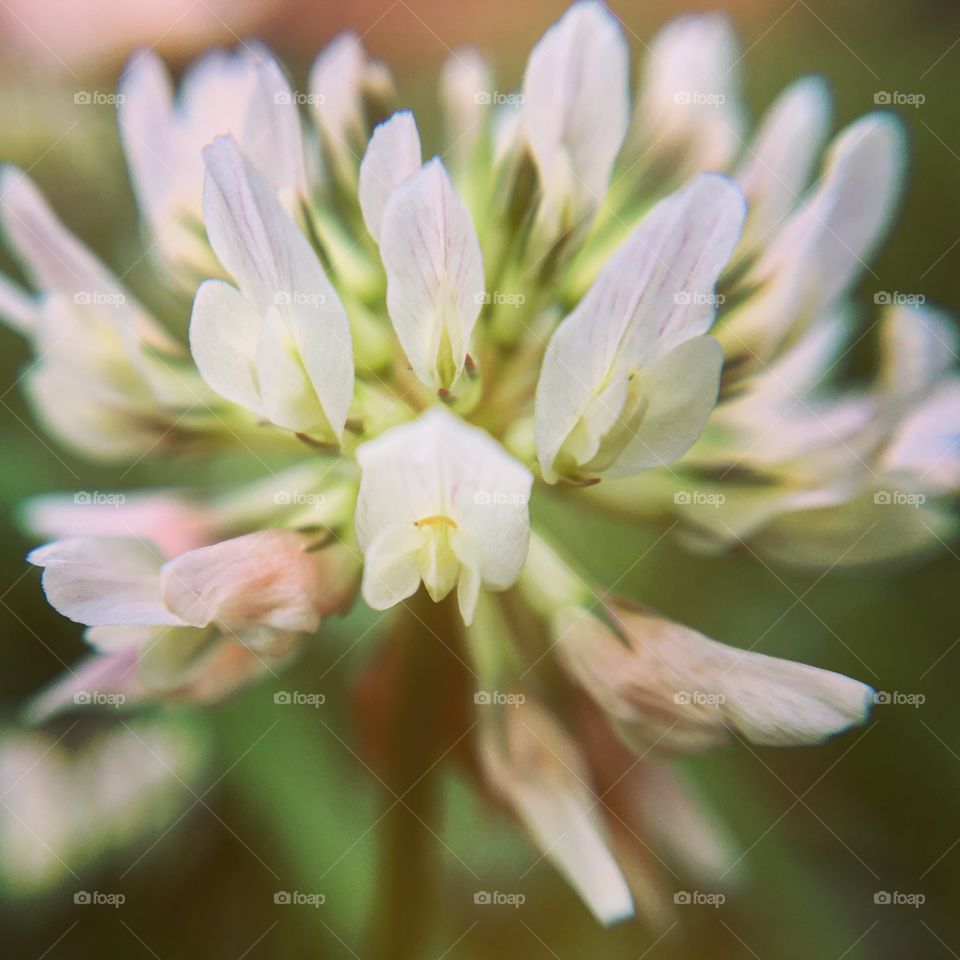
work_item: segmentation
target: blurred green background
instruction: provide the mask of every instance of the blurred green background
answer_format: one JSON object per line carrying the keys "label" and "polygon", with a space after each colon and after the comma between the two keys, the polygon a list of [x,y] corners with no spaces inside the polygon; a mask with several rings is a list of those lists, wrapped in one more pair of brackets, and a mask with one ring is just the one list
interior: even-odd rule
{"label": "blurred green background", "polygon": [[[430,905],[432,933],[418,956],[441,958],[818,958],[955,957],[960,955],[960,822],[960,732],[954,679],[960,667],[957,546],[947,546],[927,560],[860,573],[801,574],[769,567],[745,552],[706,561],[649,532],[632,536],[598,518],[585,518],[569,544],[601,580],[629,594],[725,642],[795,658],[855,676],[880,690],[923,695],[923,704],[879,706],[870,725],[820,748],[777,752],[740,746],[684,762],[731,826],[743,852],[737,889],[722,907],[684,906],[678,926],[660,940],[637,921],[603,932],[559,879],[509,823],[481,804],[451,772],[444,782],[444,826],[425,840],[437,858],[437,876],[409,878]],[[328,633],[290,676],[206,713],[174,712],[209,760],[203,772],[179,785],[178,821],[90,866],[70,862],[62,884],[41,895],[0,900],[5,955],[18,958],[107,956],[176,958],[365,957],[367,930],[378,912],[378,822],[390,805],[360,753],[355,683],[377,646],[360,611]],[[915,293],[955,310],[960,302],[960,135],[957,82],[960,53],[960,6],[951,1],[746,0],[715,5],[733,16],[743,41],[747,101],[756,116],[792,78],[817,70],[833,87],[839,125],[873,108],[876,91],[923,93],[925,104],[901,111],[913,144],[912,173],[898,227],[860,292],[866,305],[877,288]],[[73,61],[9,44],[0,76],[0,156],[30,169],[62,216],[150,302],[174,311],[149,284],[110,107],[74,106],[74,89],[112,89],[126,40]],[[182,464],[141,464],[128,471],[91,466],[58,449],[36,428],[15,383],[28,351],[17,335],[0,333],[3,536],[0,572],[2,722],[12,727],[26,698],[82,652],[81,630],[48,608],[24,555],[31,545],[16,526],[16,504],[41,491],[103,490],[181,482]],[[435,75],[449,48],[474,42],[495,58],[504,90],[519,79],[527,51],[566,4],[365,0],[322,7],[287,1],[245,15],[234,32],[265,37],[302,82],[312,54],[340,28],[352,27],[395,68],[407,103],[432,111]],[[689,4],[613,2],[632,35],[636,57],[654,30]],[[107,717],[74,729],[70,717],[51,730],[62,749],[117,720]],[[473,906],[477,889],[522,891],[523,908]],[[276,709],[277,689],[323,692],[324,706]],[[254,474],[248,464],[226,461],[190,477],[199,483]],[[123,891],[124,907],[74,905],[76,890]],[[180,65],[202,40],[174,35],[159,41],[164,54]],[[323,906],[274,904],[278,890],[324,894]],[[874,904],[878,891],[924,894],[922,907]],[[211,36],[229,44],[234,27],[229,8],[208,19]],[[59,51],[54,3],[42,47]],[[44,797],[49,805],[84,804],[83,794]]]}

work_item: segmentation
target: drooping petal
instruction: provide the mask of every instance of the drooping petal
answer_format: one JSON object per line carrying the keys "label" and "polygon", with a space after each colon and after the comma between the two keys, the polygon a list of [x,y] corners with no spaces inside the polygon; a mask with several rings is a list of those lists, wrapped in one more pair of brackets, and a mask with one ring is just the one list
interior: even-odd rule
{"label": "drooping petal", "polygon": [[591,778],[586,763],[571,738],[547,710],[528,697],[522,703],[505,711],[503,731],[494,723],[483,723],[479,743],[481,765],[492,790],[511,808],[541,852],[571,884],[595,916],[604,924],[614,923],[634,914],[630,890],[611,852],[601,818],[599,801],[590,787]]}
{"label": "drooping petal", "polygon": [[161,597],[159,576],[162,560],[157,552],[144,542],[132,537],[92,537],[57,541],[34,550],[27,558],[31,563],[44,568],[43,586],[48,602],[62,614],[72,620],[92,626],[130,624],[150,625],[179,624],[184,622],[165,606]]}
{"label": "drooping petal", "polygon": [[100,697],[114,697],[117,704],[132,704],[143,698],[145,691],[137,672],[137,649],[129,649],[113,653],[94,653],[73,664],[68,672],[59,677],[34,696],[27,707],[26,718],[29,723],[42,723],[66,710],[92,703],[93,693]]}
{"label": "drooping petal", "polygon": [[165,491],[152,491],[140,494],[74,495],[48,494],[29,499],[23,511],[23,526],[38,537],[46,539],[104,536],[126,536],[146,540],[156,545],[162,555],[168,558],[212,542],[214,525],[209,512],[187,498]]}
{"label": "drooping petal", "polygon": [[542,195],[540,216],[549,230],[554,231],[566,221],[572,223],[597,206],[605,196],[613,165],[629,123],[629,50],[620,25],[604,4],[593,0],[579,0],[545,34],[532,51],[524,74],[522,116],[523,128],[540,174]]}
{"label": "drooping petal", "polygon": [[422,162],[420,139],[413,113],[402,110],[375,128],[360,166],[359,179],[359,201],[367,228],[374,239],[379,239],[386,204],[394,188],[419,170]]}
{"label": "drooping petal", "polygon": [[164,602],[186,622],[200,627],[215,621],[237,627],[244,624],[259,624],[282,630],[313,633],[318,628],[321,617],[344,602],[344,576],[333,582],[323,575],[335,572],[317,553],[307,551],[311,541],[305,536],[292,530],[272,529],[249,534],[192,551],[166,563],[161,574]]}
{"label": "drooping petal", "polygon": [[487,434],[437,406],[415,421],[395,428],[357,449],[362,481],[357,504],[357,537],[365,558],[363,592],[368,604],[382,610],[411,594],[421,578],[436,601],[460,583],[464,620],[471,621],[476,601],[476,577],[493,590],[507,589],[516,579],[525,559],[529,534],[528,500],[533,477]]}
{"label": "drooping petal", "polygon": [[435,389],[450,388],[464,368],[474,326],[483,302],[484,278],[482,254],[470,214],[453,187],[441,162],[435,158],[393,191],[384,210],[380,238],[381,255],[387,275],[387,306],[395,331],[415,373],[422,382]]}
{"label": "drooping petal", "polygon": [[730,22],[723,15],[697,15],[676,18],[661,30],[649,47],[635,113],[640,154],[647,163],[663,162],[680,178],[700,172],[725,171],[740,149],[745,118],[741,100],[738,44]]}
{"label": "drooping petal", "polygon": [[[242,293],[267,323],[271,311],[275,322],[282,326],[334,435],[340,439],[353,390],[354,369],[349,324],[344,308],[304,235],[283,211],[262,176],[241,155],[234,140],[221,137],[203,152],[208,170],[204,206],[206,227],[214,250],[237,281]],[[290,425],[292,429],[302,429],[299,423]]]}
{"label": "drooping petal", "polygon": [[829,91],[822,78],[813,75],[795,82],[778,97],[765,116],[735,175],[747,199],[749,211],[740,250],[748,254],[766,240],[772,239],[773,231],[801,200],[809,183],[829,129],[831,106]]}
{"label": "drooping petal", "polygon": [[[629,237],[576,308],[555,331],[546,351],[536,397],[536,435],[538,455],[545,479],[554,480],[558,474],[556,460],[569,441],[567,469],[587,466],[599,455],[598,468],[609,468],[629,445],[631,452],[624,460],[623,471],[679,457],[700,432],[716,396],[719,356],[707,343],[689,345],[669,361],[670,354],[709,329],[715,310],[714,284],[736,245],[745,212],[742,195],[728,179],[704,174],[654,208]],[[662,395],[665,380],[671,380],[676,401]],[[676,415],[673,432],[669,428],[669,415]]]}
{"label": "drooping petal", "polygon": [[646,610],[609,607],[617,634],[589,612],[571,607],[558,622],[558,650],[567,669],[608,713],[629,743],[647,746],[654,744],[685,750],[697,750],[725,742],[733,732],[758,745],[782,746],[818,743],[866,719],[874,692],[864,684],[833,672],[724,645]]}

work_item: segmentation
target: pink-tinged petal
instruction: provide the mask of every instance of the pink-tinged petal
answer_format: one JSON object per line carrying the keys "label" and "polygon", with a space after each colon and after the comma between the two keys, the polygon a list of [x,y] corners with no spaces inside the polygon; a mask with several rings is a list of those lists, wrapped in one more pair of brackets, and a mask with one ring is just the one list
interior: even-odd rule
{"label": "pink-tinged petal", "polygon": [[25,713],[28,723],[41,723],[67,710],[109,703],[118,706],[132,705],[144,699],[146,690],[139,678],[137,670],[137,648],[130,648],[109,654],[98,653],[87,656],[70,667],[68,672],[55,680],[31,699]]}
{"label": "pink-tinged petal", "polygon": [[62,614],[72,620],[92,626],[132,624],[148,625],[181,624],[181,620],[163,604],[159,577],[162,561],[157,551],[143,541],[130,537],[92,537],[56,541],[33,550],[27,560],[44,569],[42,583],[49,603]]}
{"label": "pink-tinged petal", "polygon": [[590,785],[590,773],[574,742],[548,711],[528,697],[522,704],[504,710],[501,725],[491,721],[482,725],[479,746],[481,765],[491,790],[513,811],[537,847],[574,888],[595,916],[606,925],[633,915],[631,892],[611,851],[600,814],[600,805]]}
{"label": "pink-tinged petal", "polygon": [[210,543],[215,539],[215,531],[207,510],[181,497],[163,492],[138,494],[76,494],[69,496],[54,494],[37,497],[28,501],[24,509],[24,526],[37,536],[46,539],[82,538],[99,536],[116,537],[128,536],[155,544],[164,557],[169,558]]}
{"label": "pink-tinged petal", "polygon": [[193,551],[167,563],[162,572],[163,596],[168,607],[190,624],[203,627],[215,621],[236,629],[249,624],[258,624],[290,631],[315,632],[322,618],[343,606],[351,594],[356,569],[336,547],[311,552],[311,541],[307,536],[290,530],[272,529],[242,536]]}
{"label": "pink-tinged petal", "polygon": [[837,673],[724,645],[646,610],[609,606],[612,628],[578,607],[565,611],[558,626],[558,648],[565,666],[609,715],[628,743],[646,748],[653,745],[684,750],[698,750],[726,742],[733,733],[759,745],[780,746],[815,744],[866,720],[873,695],[871,687]]}

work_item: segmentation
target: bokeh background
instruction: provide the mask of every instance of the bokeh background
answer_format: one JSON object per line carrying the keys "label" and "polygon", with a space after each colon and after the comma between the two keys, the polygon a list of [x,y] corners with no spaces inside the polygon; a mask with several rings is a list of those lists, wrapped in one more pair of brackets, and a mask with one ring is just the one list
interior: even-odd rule
{"label": "bokeh background", "polygon": [[[741,854],[723,906],[682,906],[668,931],[650,931],[637,921],[604,932],[512,826],[484,805],[452,772],[444,777],[442,825],[425,839],[436,858],[432,875],[412,874],[402,889],[384,883],[376,838],[390,800],[360,756],[362,719],[354,688],[377,647],[360,610],[334,629],[290,675],[209,712],[168,711],[156,718],[63,719],[34,741],[22,732],[19,713],[27,697],[82,653],[81,629],[49,610],[23,554],[33,545],[18,529],[17,504],[42,491],[102,490],[254,475],[247,463],[226,460],[197,477],[181,464],[139,464],[126,471],[93,467],[56,448],[33,423],[15,381],[28,353],[18,337],[0,331],[0,492],[3,504],[0,567],[0,734],[24,777],[0,802],[0,936],[5,955],[18,958],[112,956],[169,958],[364,957],[369,932],[394,899],[428,901],[432,930],[414,949],[398,942],[396,955],[439,958],[811,958],[957,957],[960,953],[960,719],[955,682],[960,670],[959,547],[953,543],[907,565],[821,575],[770,567],[745,551],[710,561],[690,555],[654,531],[633,537],[598,517],[567,533],[569,544],[602,581],[728,643],[813,663],[858,677],[901,702],[877,707],[872,723],[821,748],[780,752],[739,746],[684,763],[732,832]],[[562,1],[332,0],[326,3],[160,0],[5,0],[0,6],[0,157],[29,169],[63,217],[149,302],[171,309],[149,280],[110,105],[75,105],[76,90],[110,92],[128,52],[146,42],[180,67],[206,45],[262,36],[303,81],[313,53],[338,31],[350,27],[395,68],[406,103],[430,110],[437,71],[452,47],[473,42],[496,61],[502,90],[518,82],[528,49],[566,6]],[[840,125],[871,109],[879,90],[924,94],[923,106],[901,110],[912,141],[912,172],[899,225],[860,291],[865,304],[877,289],[923,294],[929,302],[960,309],[960,109],[960,6],[951,0],[744,0],[713,5],[733,16],[743,42],[747,100],[756,116],[792,78],[816,70],[832,83]],[[689,3],[613,1],[639,56],[652,32]],[[473,905],[477,890],[522,892],[523,907]],[[323,706],[275,704],[277,691],[323,693]],[[75,903],[78,891],[124,895],[123,905]],[[875,903],[879,891],[923,896],[922,906]],[[323,905],[274,903],[283,891],[323,895]],[[52,838],[80,829],[86,841],[65,854]]]}

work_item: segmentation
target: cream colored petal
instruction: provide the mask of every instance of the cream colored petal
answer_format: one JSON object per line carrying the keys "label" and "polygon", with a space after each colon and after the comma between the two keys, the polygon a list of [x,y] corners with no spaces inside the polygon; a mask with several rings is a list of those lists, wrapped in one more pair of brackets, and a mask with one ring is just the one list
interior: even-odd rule
{"label": "cream colored petal", "polygon": [[385,207],[380,236],[380,250],[387,277],[387,306],[396,334],[418,378],[433,389],[450,388],[464,368],[474,326],[483,303],[484,285],[483,258],[470,213],[456,192],[440,160],[435,158],[393,191]]}
{"label": "cream colored petal", "polygon": [[385,208],[390,195],[397,186],[420,169],[422,161],[420,139],[413,113],[402,110],[375,128],[360,166],[359,179],[359,201],[367,228],[374,239],[379,239]]}
{"label": "cream colored petal", "polygon": [[540,174],[542,195],[540,215],[549,230],[557,229],[566,217],[574,221],[597,206],[605,196],[613,165],[629,123],[629,50],[619,23],[605,5],[595,0],[581,0],[573,5],[559,21],[551,26],[532,51],[525,71],[523,85],[522,126]]}

